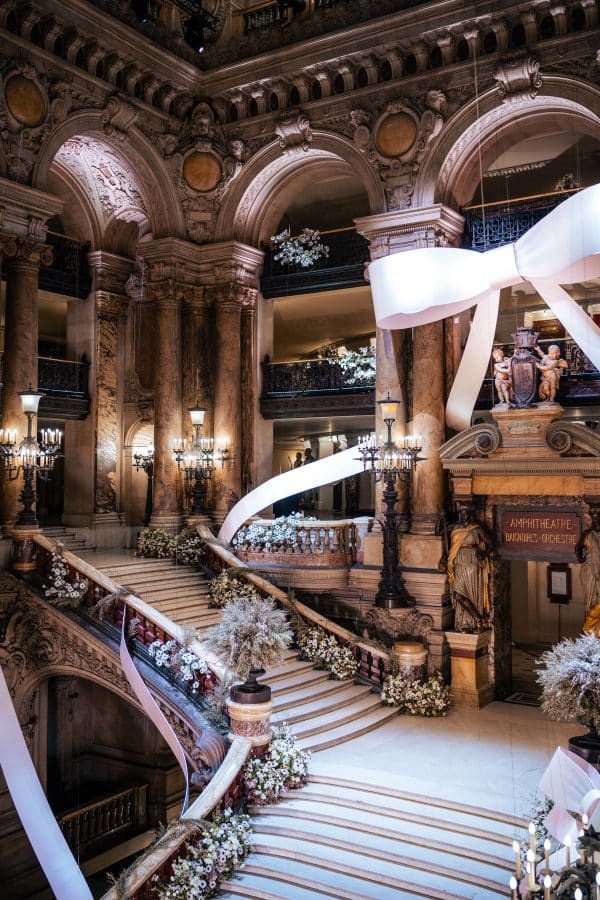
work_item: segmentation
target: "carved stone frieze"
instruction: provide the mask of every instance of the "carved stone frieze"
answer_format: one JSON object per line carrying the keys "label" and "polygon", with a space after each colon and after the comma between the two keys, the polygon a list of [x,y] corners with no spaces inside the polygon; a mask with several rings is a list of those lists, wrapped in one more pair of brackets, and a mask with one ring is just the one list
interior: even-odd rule
{"label": "carved stone frieze", "polygon": [[500,60],[494,71],[494,79],[497,84],[498,93],[503,102],[509,101],[511,102],[526,99],[534,99],[542,86],[542,78],[540,74],[540,62],[534,55],[520,55]]}
{"label": "carved stone frieze", "polygon": [[421,613],[414,608],[393,612],[375,607],[369,607],[358,625],[366,629],[369,637],[380,640],[389,646],[395,641],[408,638],[422,640],[426,647],[430,633],[433,627],[433,620],[431,616]]}

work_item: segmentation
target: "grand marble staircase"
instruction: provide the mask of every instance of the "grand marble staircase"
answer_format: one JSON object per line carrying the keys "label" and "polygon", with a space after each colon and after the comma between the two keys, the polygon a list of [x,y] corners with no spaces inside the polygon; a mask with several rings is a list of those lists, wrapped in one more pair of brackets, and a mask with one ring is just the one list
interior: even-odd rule
{"label": "grand marble staircase", "polygon": [[[296,651],[289,651],[282,666],[267,673],[263,679],[272,687],[273,707],[272,723],[290,723],[302,747],[314,751],[330,747],[366,733],[396,715],[395,709],[381,706],[380,698],[369,686],[331,680],[328,672],[315,670],[311,663],[299,659]],[[116,554],[92,553],[83,555],[93,566],[118,583],[125,586],[177,624],[196,629],[201,639],[204,631],[219,620],[219,611],[208,606],[208,578],[190,567],[174,564],[173,560],[151,560]]]}
{"label": "grand marble staircase", "polygon": [[317,759],[308,785],[274,806],[251,810],[254,834],[253,849],[243,868],[221,887],[224,900],[242,897],[266,900],[314,900],[325,897],[353,900],[399,900],[418,897],[430,900],[490,900],[508,895],[507,886],[514,862],[511,845],[516,830],[525,826],[522,820],[506,814],[371,784],[359,783],[320,772]]}

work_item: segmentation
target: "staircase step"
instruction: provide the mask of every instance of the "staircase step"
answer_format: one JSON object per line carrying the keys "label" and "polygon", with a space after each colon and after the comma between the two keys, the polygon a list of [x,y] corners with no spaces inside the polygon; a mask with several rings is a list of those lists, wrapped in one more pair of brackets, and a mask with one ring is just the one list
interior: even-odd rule
{"label": "staircase step", "polygon": [[[208,581],[201,574],[191,570],[173,570],[165,572],[152,573],[152,586],[160,586],[172,584],[187,584],[189,583],[201,586],[208,592]],[[134,574],[130,581],[131,586],[138,586],[148,588],[148,582],[146,578],[143,574]]]}
{"label": "staircase step", "polygon": [[299,747],[315,752],[342,743],[369,732],[385,722],[398,715],[397,710],[391,707],[381,707],[366,714],[359,721],[347,723],[322,732],[318,734],[302,738],[298,741]]}
{"label": "staircase step", "polygon": [[[232,880],[221,882],[219,896],[220,900],[243,897],[248,898],[257,898],[257,900],[323,900],[324,896],[334,896],[320,891],[311,890],[309,886],[302,886],[305,882],[300,883],[294,882],[287,884],[283,881],[275,881],[267,867],[246,863],[243,868],[237,871]],[[247,870],[250,865],[251,871]]]}
{"label": "staircase step", "polygon": [[[315,684],[279,695],[273,699],[273,708],[275,712],[279,713],[289,709],[295,709],[298,704],[303,704],[310,700],[315,700],[328,697],[339,692],[340,686],[345,683],[328,678],[325,680]],[[356,688],[363,686],[355,685]]]}
{"label": "staircase step", "polygon": [[335,709],[313,717],[306,721],[298,723],[294,730],[298,739],[302,740],[316,734],[320,734],[333,728],[337,728],[347,723],[360,722],[363,716],[381,708],[381,700],[379,696],[373,694],[369,691],[366,696],[362,696],[355,702],[342,708],[340,714],[336,713]]}
{"label": "staircase step", "polygon": [[297,659],[287,660],[283,665],[268,671],[259,679],[270,685],[273,685],[294,675],[299,675],[313,671],[314,667],[311,662],[304,661]]}
{"label": "staircase step", "polygon": [[330,680],[329,672],[322,670],[316,670],[312,668],[310,670],[299,675],[294,675],[288,678],[277,681],[273,686],[273,697],[280,697],[290,691],[297,691],[298,689]]}
{"label": "staircase step", "polygon": [[[334,692],[323,697],[314,698],[308,691],[304,703],[300,702],[292,708],[286,710],[285,715],[282,713],[288,724],[293,725],[316,716],[331,714],[367,696],[371,696],[371,687],[360,685],[351,685],[344,687],[345,682],[338,682],[338,689]],[[279,714],[279,709],[274,703],[273,715]]]}

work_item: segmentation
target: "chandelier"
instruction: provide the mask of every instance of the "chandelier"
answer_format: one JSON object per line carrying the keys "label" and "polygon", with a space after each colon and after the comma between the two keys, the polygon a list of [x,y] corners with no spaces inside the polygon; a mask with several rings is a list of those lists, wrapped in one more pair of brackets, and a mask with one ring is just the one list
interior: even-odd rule
{"label": "chandelier", "polygon": [[206,412],[205,408],[197,406],[188,409],[194,430],[194,438],[188,449],[186,438],[176,439],[172,448],[178,467],[184,473],[185,481],[192,486],[192,496],[191,515],[195,516],[203,514],[205,503],[205,497],[207,482],[211,479],[218,464],[223,468],[226,462],[232,459],[228,448],[215,448],[214,438],[201,436]]}

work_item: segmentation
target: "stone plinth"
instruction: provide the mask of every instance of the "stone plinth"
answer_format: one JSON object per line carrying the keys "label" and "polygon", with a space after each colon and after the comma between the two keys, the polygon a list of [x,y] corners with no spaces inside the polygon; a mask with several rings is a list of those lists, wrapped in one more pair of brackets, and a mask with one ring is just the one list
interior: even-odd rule
{"label": "stone plinth", "polygon": [[13,543],[12,548],[12,569],[17,572],[27,572],[35,570],[36,564],[37,548],[34,540],[35,536],[41,533],[40,527],[22,526],[15,526],[12,532]]}
{"label": "stone plinth", "polygon": [[495,455],[514,456],[522,454],[525,449],[530,453],[535,450],[535,456],[557,457],[557,451],[550,448],[546,442],[546,432],[552,422],[561,417],[564,411],[558,403],[540,403],[536,408],[526,409],[492,409],[491,413],[500,428],[502,439],[502,445]]}
{"label": "stone plinth", "polygon": [[249,704],[238,703],[228,698],[226,703],[230,719],[230,739],[237,737],[243,737],[249,739],[253,747],[262,747],[268,745],[270,741],[270,716],[272,709],[272,701],[263,703]]}
{"label": "stone plinth", "polygon": [[441,537],[436,535],[404,534],[400,542],[400,562],[403,567],[414,569],[426,569],[438,572],[438,565],[443,554],[444,550]]}
{"label": "stone plinth", "polygon": [[400,672],[404,678],[410,681],[424,681],[426,671],[427,657],[427,650],[421,642],[415,641],[399,641],[394,644],[393,652]]}
{"label": "stone plinth", "polygon": [[455,632],[446,632],[446,638],[451,648],[451,688],[453,700],[456,706],[471,708],[480,708],[492,702],[494,694],[492,685],[489,680],[488,650],[492,632],[488,630],[479,634],[470,634]]}

